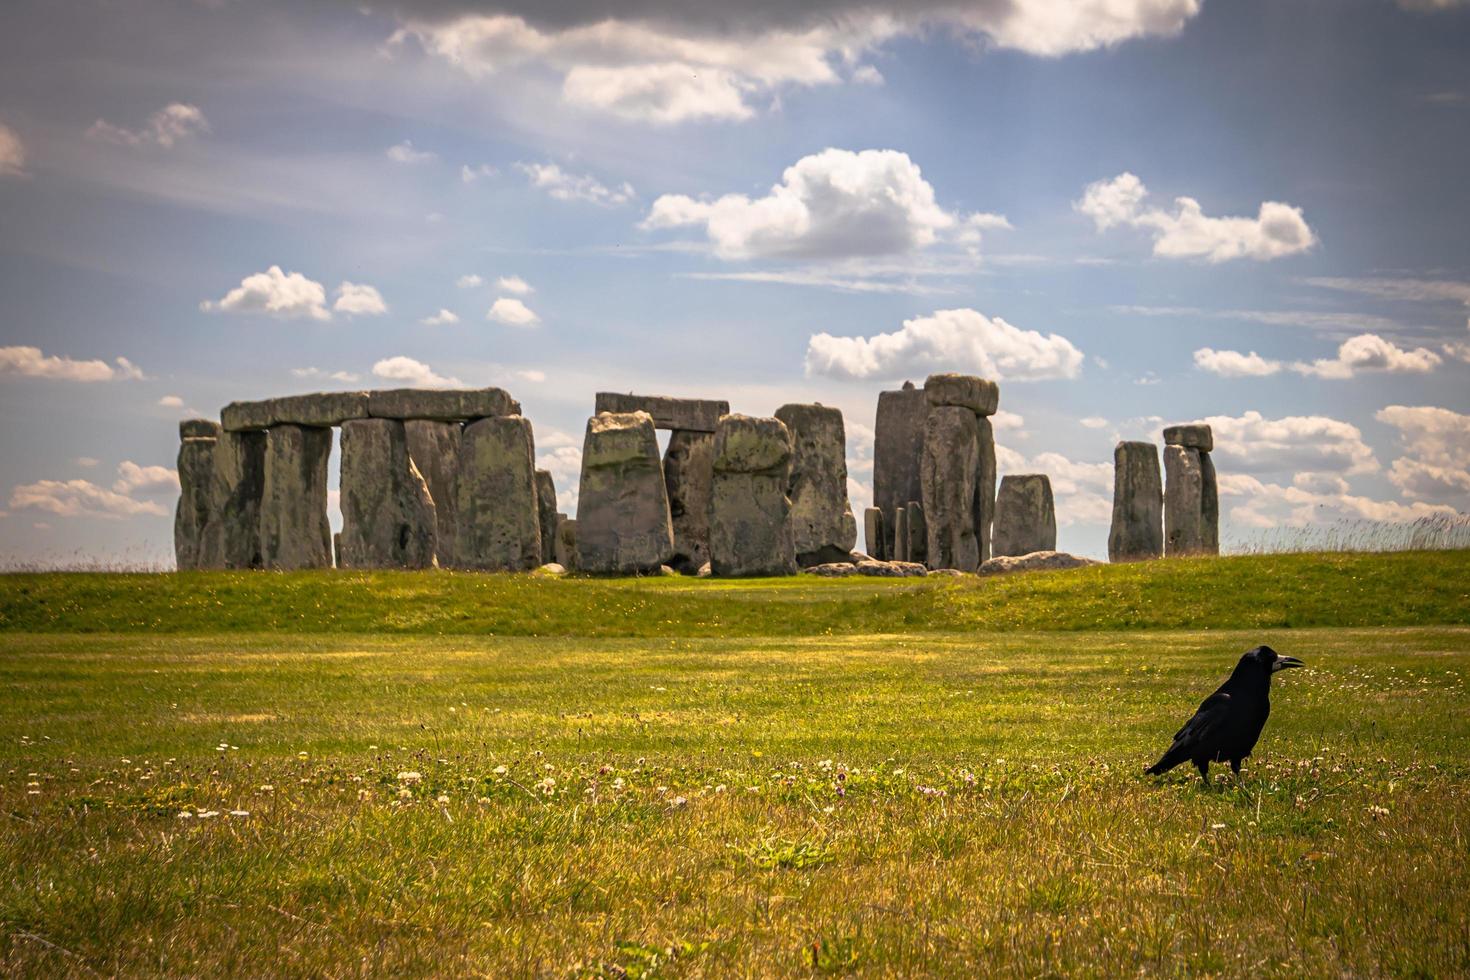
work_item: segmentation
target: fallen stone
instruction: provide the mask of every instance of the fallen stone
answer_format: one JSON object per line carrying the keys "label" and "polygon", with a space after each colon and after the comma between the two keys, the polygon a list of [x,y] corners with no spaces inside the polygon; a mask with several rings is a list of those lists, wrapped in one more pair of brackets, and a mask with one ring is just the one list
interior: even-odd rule
{"label": "fallen stone", "polygon": [[595,413],[623,414],[641,411],[650,415],[656,428],[663,429],[714,433],[721,416],[729,413],[728,401],[674,398],[663,396],[647,396],[628,393],[600,392],[595,395]]}
{"label": "fallen stone", "polygon": [[1194,449],[1204,452],[1211,452],[1213,448],[1212,427],[1206,423],[1190,423],[1165,427],[1163,431],[1164,444]]}
{"label": "fallen stone", "polygon": [[531,571],[542,565],[539,514],[536,495],[532,424],[521,416],[487,417],[468,424],[463,431],[458,470],[455,564],[459,568],[500,571]]}
{"label": "fallen stone", "polygon": [[663,577],[679,577],[680,573],[667,564],[659,566],[658,574]]}
{"label": "fallen stone", "polygon": [[223,430],[232,431],[258,430],[281,425],[291,425],[326,428],[340,425],[345,421],[368,417],[369,394],[364,391],[354,392],[318,393],[289,396],[258,401],[233,402],[220,411]]}
{"label": "fallen stone", "polygon": [[363,419],[344,422],[341,431],[340,501],[342,516],[341,540],[338,550],[338,567],[362,569],[418,569],[436,567],[437,525],[435,506],[428,485],[410,457],[404,422],[388,419]]}
{"label": "fallen stone", "polygon": [[980,575],[989,575],[1020,571],[1063,570],[1101,564],[1095,560],[1055,551],[1042,551],[1025,555],[1015,556],[998,556],[983,563],[978,570]]}
{"label": "fallen stone", "polygon": [[553,475],[547,470],[537,469],[535,474],[539,527],[543,562],[553,562],[555,558],[555,538],[558,518],[556,492]]}
{"label": "fallen stone", "polygon": [[1219,507],[1217,475],[1210,452],[1200,452],[1202,482],[1201,518],[1202,522],[1202,552],[1206,554],[1219,555]]}
{"label": "fallen stone", "polygon": [[806,567],[802,570],[804,574],[808,574],[823,577],[850,577],[858,574],[856,564],[841,562],[819,564]]}
{"label": "fallen stone", "polygon": [[859,575],[874,577],[925,577],[930,571],[923,565],[916,563],[901,561],[891,561],[885,562],[872,561],[858,563],[855,567]]}
{"label": "fallen stone", "polygon": [[793,451],[790,433],[780,419],[751,417],[737,414],[722,417],[715,435],[712,493],[710,508],[710,554],[713,573],[721,577],[795,575],[797,567],[791,519],[791,503],[786,494],[790,481]]}
{"label": "fallen stone", "polygon": [[260,519],[261,546],[263,567],[274,570],[330,568],[333,562],[330,527],[327,514],[328,466],[333,440],[331,428],[283,424],[270,427],[267,435]]}
{"label": "fallen stone", "polygon": [[925,420],[930,408],[925,392],[906,382],[901,390],[882,392],[878,395],[873,456],[873,503],[882,510],[884,536],[881,547],[869,540],[868,551],[887,557],[895,557],[896,511],[910,500],[922,500],[921,463],[923,452]]}
{"label": "fallen stone", "polygon": [[927,556],[930,567],[974,571],[982,560],[977,526],[977,511],[982,510],[983,492],[980,488],[980,420],[972,410],[955,405],[931,408],[926,422],[922,472],[922,499],[928,531]]}
{"label": "fallen stone", "polygon": [[970,574],[957,569],[935,569],[929,571],[928,575],[931,577],[937,576],[942,577],[965,577]]}
{"label": "fallen stone", "polygon": [[876,559],[874,557],[861,551],[854,550],[843,560],[847,563],[855,564],[862,561],[871,561]]}
{"label": "fallen stone", "polygon": [[669,564],[684,573],[691,574],[709,559],[709,506],[713,474],[714,436],[712,432],[675,430],[670,435],[663,462],[663,470],[674,542],[674,552]]}
{"label": "fallen stone", "polygon": [[440,567],[446,568],[454,566],[454,550],[457,537],[458,491],[458,473],[463,427],[460,423],[416,419],[403,422],[409,455],[425,482],[434,505],[436,526],[436,561]]}
{"label": "fallen stone", "polygon": [[261,540],[261,507],[264,485],[267,433],[256,431],[222,432],[216,444],[211,485],[211,518],[207,526],[200,558],[200,567],[216,569],[260,569],[264,561]]}
{"label": "fallen stone", "polygon": [[567,571],[565,567],[559,563],[552,562],[544,564],[537,569],[537,572],[544,575],[555,576],[565,575]]}
{"label": "fallen stone", "polygon": [[966,408],[978,415],[989,416],[994,415],[998,409],[999,392],[997,383],[982,378],[954,373],[941,373],[928,376],[925,385],[925,393],[929,404],[934,407],[961,407]]}
{"label": "fallen stone", "polygon": [[867,507],[864,513],[864,534],[865,546],[873,557],[880,559],[886,556],[883,511],[877,507]]}
{"label": "fallen stone", "polygon": [[199,569],[206,530],[211,518],[211,491],[216,440],[212,438],[185,437],[181,440],[176,463],[180,486],[180,496],[176,507],[174,527],[174,544],[177,570],[183,571]]}
{"label": "fallen stone", "polygon": [[220,423],[211,420],[199,418],[180,420],[179,427],[180,439],[195,438],[210,438],[217,439],[223,430]]}
{"label": "fallen stone", "polygon": [[699,568],[696,574],[696,578],[707,578],[711,577],[713,573],[711,564],[707,562]]}
{"label": "fallen stone", "polygon": [[848,500],[845,427],[842,413],[837,409],[814,404],[787,404],[776,410],[775,417],[785,424],[791,437],[793,449],[790,487],[792,533],[798,564],[803,566],[826,563],[845,555],[856,545],[857,525]]}
{"label": "fallen stone", "polygon": [[554,549],[556,563],[569,570],[575,569],[577,521],[562,514],[558,514]]}
{"label": "fallen stone", "polygon": [[580,477],[576,566],[579,571],[602,574],[645,574],[655,571],[672,557],[674,549],[670,510],[653,420],[650,415],[642,411],[630,413],[600,413],[587,422]]}
{"label": "fallen stone", "polygon": [[1164,446],[1163,457],[1165,477],[1163,521],[1164,519],[1164,552],[1166,556],[1174,557],[1198,554],[1204,549],[1203,508],[1203,476],[1200,450],[1174,444]]}
{"label": "fallen stone", "polygon": [[1108,542],[1109,560],[1115,562],[1153,559],[1161,556],[1163,551],[1162,509],[1163,500],[1158,451],[1151,442],[1120,442],[1115,450],[1115,474],[1111,524]]}
{"label": "fallen stone", "polygon": [[472,421],[487,417],[520,416],[521,408],[519,402],[502,389],[495,387],[490,388],[449,390],[412,388],[402,389],[376,390],[368,392],[367,412],[371,417],[403,420]]}
{"label": "fallen stone", "polygon": [[927,536],[927,523],[923,506],[919,501],[909,501],[905,508],[906,538],[905,557],[908,561],[920,564],[926,564],[928,551]]}
{"label": "fallen stone", "polygon": [[1055,551],[1057,534],[1052,491],[1048,475],[1043,474],[1008,475],[1002,479],[996,501],[993,535],[993,553],[995,557],[1015,556]]}

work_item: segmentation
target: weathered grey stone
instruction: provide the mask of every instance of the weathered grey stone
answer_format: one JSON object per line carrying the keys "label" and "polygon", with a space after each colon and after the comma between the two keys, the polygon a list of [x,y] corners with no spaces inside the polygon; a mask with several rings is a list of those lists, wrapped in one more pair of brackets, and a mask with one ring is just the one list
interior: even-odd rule
{"label": "weathered grey stone", "polygon": [[775,416],[785,424],[791,437],[793,449],[790,487],[792,532],[799,566],[805,566],[843,560],[855,545],[857,529],[847,492],[846,444],[844,418],[839,410],[814,404],[787,404],[776,410]]}
{"label": "weathered grey stone", "polygon": [[957,569],[935,569],[928,572],[929,577],[947,577],[962,578],[970,574]]}
{"label": "weathered grey stone", "polygon": [[710,511],[710,557],[714,575],[725,577],[796,574],[797,568],[791,517],[791,502],[787,496],[793,452],[790,433],[780,419],[751,417],[737,414],[722,416],[715,434],[713,477]]}
{"label": "weathered grey stone", "polygon": [[530,571],[540,566],[542,553],[534,469],[534,443],[531,423],[521,416],[487,417],[468,424],[463,431],[458,471],[455,564],[459,568],[506,571]]}
{"label": "weathered grey stone", "polygon": [[983,563],[978,570],[980,575],[989,575],[1020,571],[1063,570],[1102,564],[1096,560],[1054,551],[1042,551],[1019,556],[998,556]]}
{"label": "weathered grey stone", "polygon": [[671,433],[663,462],[663,469],[674,540],[674,553],[669,563],[682,573],[692,574],[709,559],[709,505],[713,475],[714,437],[712,432],[676,430]]}
{"label": "weathered grey stone", "polygon": [[1219,507],[1217,475],[1210,452],[1201,452],[1202,490],[1201,510],[1202,514],[1202,554],[1219,555]]}
{"label": "weathered grey stone", "polygon": [[215,449],[211,489],[211,517],[204,536],[199,567],[217,569],[257,569],[263,566],[260,517],[264,480],[267,433],[258,431],[222,432]]}
{"label": "weathered grey stone", "polygon": [[1165,444],[1185,447],[1210,453],[1213,449],[1212,427],[1206,423],[1190,423],[1166,427],[1163,431]]}
{"label": "weathered grey stone", "polygon": [[569,570],[575,570],[577,521],[562,514],[558,514],[554,548],[556,563]]}
{"label": "weathered grey stone", "polygon": [[998,408],[999,392],[997,383],[978,377],[953,373],[941,373],[928,376],[925,383],[925,393],[930,405],[936,407],[965,407],[978,415],[989,416],[994,415]]}
{"label": "weathered grey stone", "polygon": [[458,496],[458,473],[463,427],[460,423],[428,420],[408,420],[403,423],[409,455],[425,482],[435,506],[437,564],[444,568],[453,567],[457,532]]}
{"label": "weathered grey stone", "polygon": [[494,387],[489,388],[448,390],[411,388],[403,389],[375,390],[368,392],[367,412],[371,417],[406,420],[413,419],[443,421],[473,421],[481,418],[521,415],[520,403],[501,388]]}
{"label": "weathered grey stone", "polygon": [[927,531],[927,521],[922,503],[918,501],[910,501],[905,508],[906,534],[907,532],[906,560],[920,564],[926,564],[928,552]]}
{"label": "weathered grey stone", "polygon": [[884,516],[882,510],[877,507],[867,507],[864,513],[864,532],[865,546],[872,557],[881,560],[886,557],[884,527]]}
{"label": "weathered grey stone", "polygon": [[328,427],[337,426],[348,420],[368,417],[368,393],[363,391],[353,392],[319,393],[298,395],[255,401],[237,401],[226,406],[221,412],[222,429],[229,431],[259,430],[285,424],[310,427]]}
{"label": "weathered grey stone", "polygon": [[221,424],[212,420],[198,418],[180,420],[179,427],[180,439],[193,438],[218,438],[222,431]]}
{"label": "weathered grey stone", "polygon": [[809,574],[821,577],[850,577],[858,574],[856,564],[845,562],[819,564],[806,567],[802,570],[804,574]]}
{"label": "weathered grey stone", "polygon": [[653,572],[673,556],[674,547],[669,504],[652,416],[642,411],[630,413],[604,413],[593,416],[587,423],[580,478],[576,566],[579,571],[604,574],[636,574]]}
{"label": "weathered grey stone", "polygon": [[916,563],[903,561],[890,561],[886,562],[870,561],[856,564],[857,574],[872,577],[924,577],[930,572],[924,565]]}
{"label": "weathered grey stone", "polygon": [[894,513],[893,541],[889,560],[905,562],[909,560],[909,549],[912,539],[909,530],[907,510],[907,506],[899,506]]}
{"label": "weathered grey stone", "polygon": [[566,574],[567,570],[561,563],[550,562],[544,564],[537,569],[537,573],[550,576],[558,576]]}
{"label": "weathered grey stone", "polygon": [[338,567],[367,569],[435,567],[437,526],[434,503],[429,488],[410,456],[403,422],[389,419],[363,419],[344,422],[341,431],[340,501],[343,521],[338,556]]}
{"label": "weathered grey stone", "polygon": [[980,486],[980,418],[971,409],[955,406],[932,407],[927,417],[922,465],[922,501],[928,530],[927,563],[934,568],[957,568],[963,571],[974,571],[982,560],[976,513],[982,509],[983,490]]}
{"label": "weathered grey stone", "polygon": [[1164,501],[1164,547],[1166,556],[1172,557],[1199,554],[1204,548],[1203,513],[1203,477],[1200,451],[1185,446],[1172,444],[1164,446],[1163,455],[1165,478]]}
{"label": "weathered grey stone", "polygon": [[283,424],[270,427],[267,434],[260,527],[263,566],[268,569],[285,570],[325,568],[332,566],[331,532],[327,515],[328,465],[332,444],[332,430],[328,428]]}
{"label": "weathered grey stone", "polygon": [[1115,450],[1115,475],[1111,525],[1108,542],[1109,560],[1115,562],[1151,559],[1161,557],[1163,550],[1162,507],[1162,485],[1157,448],[1150,442],[1120,442]]}
{"label": "weathered grey stone", "polygon": [[[884,517],[884,538],[881,552],[886,556],[895,556],[896,511],[910,500],[922,500],[921,465],[924,440],[924,424],[930,407],[925,393],[906,381],[902,390],[879,393],[875,426],[873,469],[874,504],[882,510]],[[879,546],[869,542],[869,551]]]}
{"label": "weathered grey stone", "polygon": [[558,515],[556,493],[553,476],[548,470],[537,469],[535,473],[539,527],[543,564],[555,562],[555,538]]}
{"label": "weathered grey stone", "polygon": [[663,396],[639,395],[628,393],[600,392],[595,395],[595,411],[599,414],[606,413],[623,414],[641,411],[651,415],[655,428],[714,433],[720,417],[729,413],[729,405],[727,401],[676,398]]}
{"label": "weathered grey stone", "polygon": [[713,576],[711,563],[707,562],[700,567],[696,574],[696,577],[701,578],[708,578]]}
{"label": "weathered grey stone", "polygon": [[177,468],[180,484],[180,497],[176,507],[174,530],[174,541],[177,569],[181,571],[199,569],[203,541],[211,516],[211,490],[216,439],[186,437],[181,440],[177,461]]}
{"label": "weathered grey stone", "polygon": [[992,535],[997,487],[998,470],[992,424],[988,417],[978,416],[977,421],[977,435],[979,451],[975,506],[975,522],[980,562],[986,560],[992,556]]}
{"label": "weathered grey stone", "polygon": [[995,557],[1016,556],[1055,551],[1057,534],[1053,495],[1048,475],[1043,474],[1006,475],[1001,481],[996,501],[993,537],[993,553]]}

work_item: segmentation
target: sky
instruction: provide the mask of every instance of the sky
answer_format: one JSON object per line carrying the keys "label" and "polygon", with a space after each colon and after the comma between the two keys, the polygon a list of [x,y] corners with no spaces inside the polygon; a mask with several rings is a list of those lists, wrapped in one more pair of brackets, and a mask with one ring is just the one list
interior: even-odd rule
{"label": "sky", "polygon": [[980,374],[1001,384],[996,433],[1001,473],[1047,472],[1055,488],[1061,550],[1104,555],[1117,440],[1159,438],[1164,424],[1203,419],[1214,425],[1226,548],[1343,520],[1401,521],[1470,510],[1470,7],[1459,0],[859,0],[410,0],[381,4],[260,0],[10,0],[0,10],[0,567],[170,563],[178,423],[236,400],[316,390],[498,384],[521,400],[564,511],[574,515],[582,433],[598,389],[728,399],[734,411],[767,416],[785,402],[819,402],[844,411],[853,511],[870,503],[876,394],[940,370]]}

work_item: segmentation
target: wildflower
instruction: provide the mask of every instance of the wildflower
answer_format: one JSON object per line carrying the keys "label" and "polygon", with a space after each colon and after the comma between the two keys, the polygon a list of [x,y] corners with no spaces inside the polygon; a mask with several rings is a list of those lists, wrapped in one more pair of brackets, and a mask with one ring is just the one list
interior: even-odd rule
{"label": "wildflower", "polygon": [[250,816],[250,812],[242,809],[236,809],[229,811],[231,816],[244,818]]}
{"label": "wildflower", "polygon": [[259,791],[263,793],[270,793],[274,792],[274,786],[269,784],[261,786]]}
{"label": "wildflower", "polygon": [[400,800],[405,799],[412,799],[412,791],[405,787],[406,788],[400,788],[398,792],[398,796]]}
{"label": "wildflower", "polygon": [[397,774],[398,781],[408,784],[416,784],[422,781],[422,775],[416,771],[402,771]]}
{"label": "wildflower", "polygon": [[198,817],[201,819],[213,818],[219,816],[219,811],[215,810],[207,810],[198,812]]}
{"label": "wildflower", "polygon": [[536,788],[547,796],[555,795],[556,780],[552,777],[548,776],[536,784]]}
{"label": "wildflower", "polygon": [[818,768],[825,771],[833,769],[833,760],[829,759],[819,761]]}
{"label": "wildflower", "polygon": [[494,774],[499,775],[504,775],[509,771],[505,765],[498,765],[493,770]]}
{"label": "wildflower", "polygon": [[670,801],[670,805],[676,808],[685,806],[688,802],[684,796],[676,796]]}
{"label": "wildflower", "polygon": [[478,798],[477,802],[479,805],[486,806],[490,805],[493,801],[488,797],[482,797],[484,796]]}
{"label": "wildflower", "polygon": [[309,758],[309,754],[305,751],[301,751],[297,753],[297,758],[301,760],[305,760]]}
{"label": "wildflower", "polygon": [[441,794],[436,798],[436,802],[442,805],[450,803],[450,797],[446,794]]}
{"label": "wildflower", "polygon": [[1228,826],[1224,823],[1213,823],[1209,826],[1211,830],[1219,830],[1226,829]]}
{"label": "wildflower", "polygon": [[717,794],[721,794],[726,792],[727,787],[723,784],[718,784],[720,785],[715,786],[714,791]]}
{"label": "wildflower", "polygon": [[823,808],[822,812],[825,814],[832,814],[836,808],[830,805]]}
{"label": "wildflower", "polygon": [[180,811],[177,816],[181,819],[188,819],[193,817],[192,813],[188,811]]}
{"label": "wildflower", "polygon": [[360,789],[358,792],[358,799],[361,801],[368,801],[372,799],[372,792],[367,789]]}
{"label": "wildflower", "polygon": [[1369,805],[1366,809],[1369,814],[1375,819],[1379,819],[1388,816],[1391,812],[1388,808],[1376,805]]}

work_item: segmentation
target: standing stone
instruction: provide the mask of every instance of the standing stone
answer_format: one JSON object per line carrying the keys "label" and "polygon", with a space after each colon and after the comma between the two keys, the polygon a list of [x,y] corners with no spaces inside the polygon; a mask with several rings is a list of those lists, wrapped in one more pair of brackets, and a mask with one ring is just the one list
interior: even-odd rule
{"label": "standing stone", "polygon": [[[902,390],[879,393],[875,426],[873,484],[875,505],[883,511],[885,536],[881,550],[888,555],[895,556],[896,511],[910,500],[921,499],[922,485],[920,474],[926,419],[930,406],[925,391],[916,389],[911,382],[905,382]],[[876,545],[869,542],[870,553]]]}
{"label": "standing stone", "polygon": [[887,560],[888,554],[885,548],[884,521],[883,511],[874,505],[865,509],[864,516],[864,528],[865,548],[871,558],[881,561]]}
{"label": "standing stone", "polygon": [[927,522],[922,504],[917,501],[910,501],[905,508],[906,536],[906,560],[914,563],[925,564],[928,552],[927,537]]}
{"label": "standing stone", "polygon": [[837,561],[847,561],[856,543],[856,523],[848,500],[845,427],[842,413],[837,409],[819,405],[787,404],[778,409],[774,416],[786,425],[793,443],[791,479],[788,495],[791,501],[792,532],[798,563],[803,567]]}
{"label": "standing stone", "polygon": [[975,524],[981,562],[990,559],[992,552],[992,532],[996,503],[998,470],[992,424],[988,417],[977,415],[978,461],[975,506]]}
{"label": "standing stone", "polygon": [[387,419],[363,419],[344,422],[341,431],[340,499],[343,521],[338,556],[338,567],[371,569],[396,568],[429,568],[435,565],[437,534],[435,506],[426,482],[410,457],[404,422]]}
{"label": "standing stone", "polygon": [[548,470],[538,469],[535,473],[539,528],[542,551],[542,564],[555,562],[555,539],[558,515],[556,491],[553,476]]}
{"label": "standing stone", "polygon": [[912,540],[909,533],[907,507],[897,507],[894,513],[894,525],[892,539],[891,561],[905,562],[909,560],[909,546]]}
{"label": "standing stone", "polygon": [[671,432],[663,463],[663,470],[673,532],[674,552],[668,564],[681,573],[694,575],[709,558],[709,505],[713,475],[714,432],[678,429]]}
{"label": "standing stone", "polygon": [[423,478],[434,504],[436,527],[436,558],[439,566],[445,568],[454,566],[454,549],[457,536],[458,490],[458,470],[463,428],[460,423],[420,419],[403,422],[410,458]]}
{"label": "standing stone", "polygon": [[1177,445],[1165,445],[1163,454],[1165,478],[1164,505],[1164,538],[1165,554],[1170,557],[1197,554],[1203,550],[1203,476],[1200,450]]}
{"label": "standing stone", "polygon": [[263,566],[269,569],[284,570],[328,568],[332,565],[331,532],[327,512],[328,464],[332,446],[332,429],[281,423],[271,427],[267,434],[261,514],[261,541]]}
{"label": "standing stone", "polygon": [[186,437],[181,440],[177,460],[177,469],[180,485],[180,496],[176,509],[174,528],[176,566],[179,571],[202,568],[201,558],[206,530],[211,518],[211,493],[214,458],[217,442],[216,438],[198,437]]}
{"label": "standing stone", "polygon": [[996,501],[993,537],[993,557],[1023,556],[1037,552],[1055,552],[1057,534],[1052,491],[1048,475],[1043,474],[1008,475],[1002,479]]}
{"label": "standing stone", "polygon": [[260,569],[263,565],[260,516],[263,496],[267,434],[259,431],[221,432],[214,454],[211,494],[211,518],[205,534],[199,567],[219,569]]}
{"label": "standing stone", "polygon": [[921,487],[928,534],[928,565],[936,569],[951,568],[974,572],[981,561],[980,540],[976,524],[983,491],[980,485],[981,430],[979,417],[967,407],[940,406],[931,409],[926,420]]}
{"label": "standing stone", "polygon": [[1202,520],[1202,552],[1206,554],[1219,555],[1219,507],[1217,475],[1210,452],[1201,452],[1202,494],[1201,508]]}
{"label": "standing stone", "polygon": [[1163,550],[1162,507],[1163,499],[1158,453],[1152,442],[1120,442],[1115,450],[1115,476],[1112,515],[1108,544],[1109,560],[1115,562],[1151,559],[1161,557]]}
{"label": "standing stone", "polygon": [[557,524],[554,541],[554,549],[555,561],[569,571],[576,570],[576,543],[577,521],[560,512],[557,516]]}
{"label": "standing stone", "polygon": [[582,458],[576,538],[578,570],[606,574],[654,573],[671,558],[674,548],[669,501],[660,459],[653,417],[642,411],[627,413],[602,413],[588,419]]}
{"label": "standing stone", "polygon": [[[1213,447],[1213,431],[1208,423],[1196,422],[1164,428],[1166,481],[1165,496],[1165,549],[1167,554],[1219,554],[1219,509],[1217,477],[1211,454]],[[1192,529],[1196,509],[1186,500],[1175,501],[1175,469],[1181,473],[1179,494],[1191,494],[1196,479],[1194,462],[1197,458],[1198,474],[1198,532]],[[1178,509],[1178,515],[1170,516],[1173,509]]]}
{"label": "standing stone", "polygon": [[458,470],[455,565],[460,568],[499,571],[532,571],[541,565],[540,519],[536,491],[532,426],[528,420],[518,415],[485,418],[468,424],[463,430]]}
{"label": "standing stone", "polygon": [[791,518],[791,502],[786,493],[790,483],[793,452],[790,433],[784,423],[775,418],[758,418],[735,414],[721,417],[715,436],[713,481],[710,511],[710,541],[712,574],[729,577],[795,575],[797,566]]}

